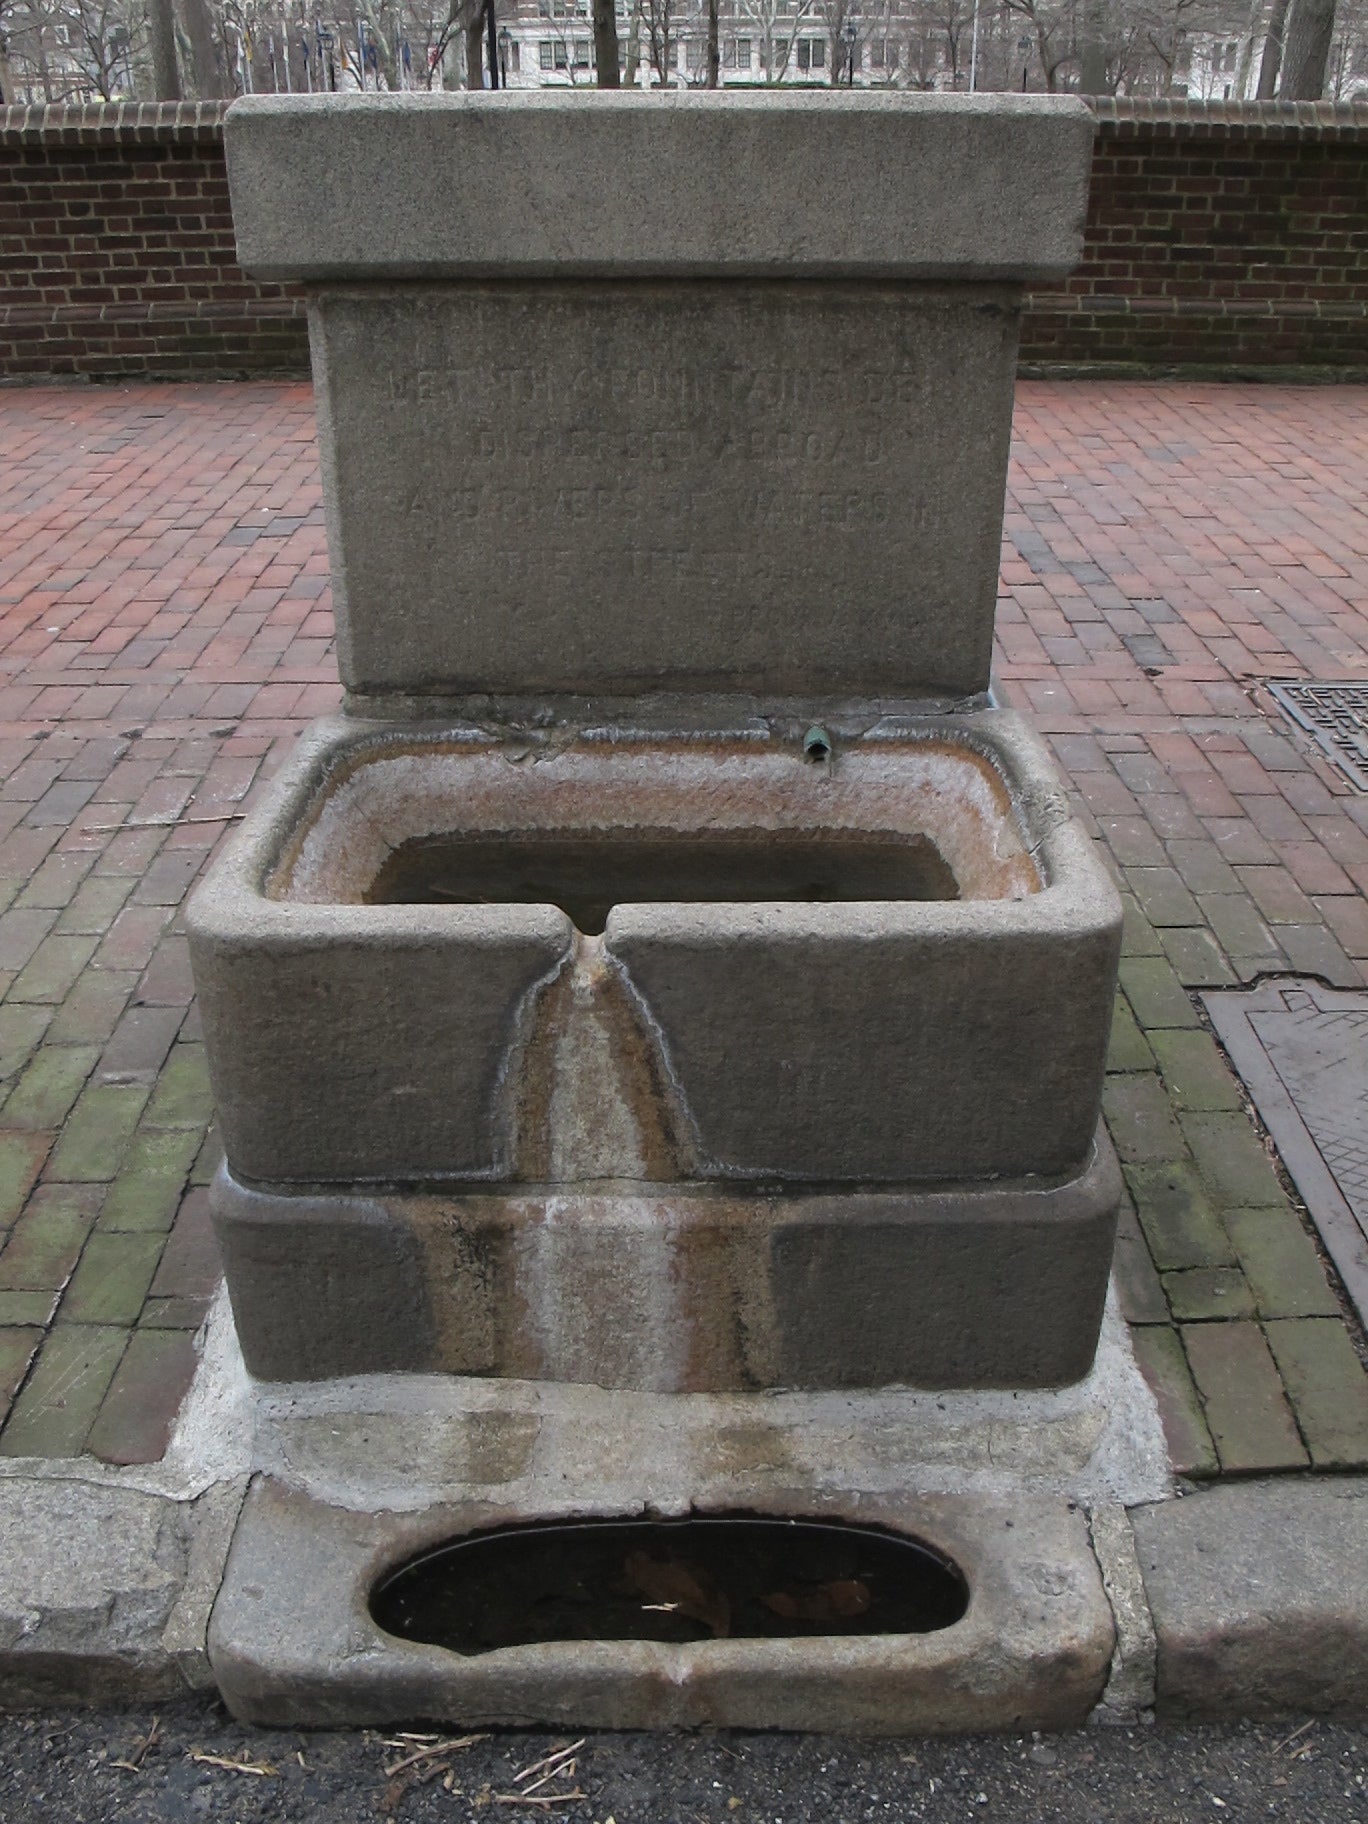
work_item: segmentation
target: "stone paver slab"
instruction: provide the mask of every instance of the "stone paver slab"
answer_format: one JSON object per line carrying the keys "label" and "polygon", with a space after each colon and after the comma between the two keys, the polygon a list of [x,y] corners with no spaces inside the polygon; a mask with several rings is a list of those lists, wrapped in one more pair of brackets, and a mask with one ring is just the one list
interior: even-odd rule
{"label": "stone paver slab", "polygon": [[161,1234],[100,1233],[90,1236],[62,1302],[62,1318],[70,1323],[132,1326],[136,1322],[158,1266],[165,1243]]}
{"label": "stone paver slab", "polygon": [[1264,1330],[1315,1469],[1368,1468],[1368,1378],[1341,1321],[1334,1318],[1307,1318],[1270,1321]]}
{"label": "stone paver slab", "polygon": [[1173,1027],[1195,1027],[1201,1025],[1197,1010],[1170,963],[1164,957],[1128,957],[1121,960],[1120,971],[1121,985],[1141,1026],[1147,1031]]}
{"label": "stone paver slab", "polygon": [[1125,1173],[1155,1265],[1161,1272],[1204,1267],[1225,1267],[1237,1265],[1234,1247],[1190,1162],[1127,1166]]}
{"label": "stone paver slab", "polygon": [[122,1465],[157,1462],[165,1452],[179,1408],[199,1362],[193,1335],[184,1329],[137,1330],[132,1336],[85,1444],[88,1450],[105,1462]]}
{"label": "stone paver slab", "polygon": [[1254,1299],[1242,1273],[1236,1268],[1197,1268],[1163,1275],[1162,1285],[1173,1317],[1178,1322],[1212,1321],[1253,1317],[1256,1313]]}
{"label": "stone paver slab", "polygon": [[1290,1207],[1275,1209],[1226,1211],[1223,1219],[1256,1302],[1258,1312],[1263,1318],[1339,1317],[1339,1306],[1313,1242]]}
{"label": "stone paver slab", "polygon": [[119,1173],[105,1197],[98,1224],[103,1231],[169,1231],[190,1174],[203,1147],[199,1128],[156,1131],[138,1130],[132,1138]]}
{"label": "stone paver slab", "polygon": [[0,1112],[0,1128],[51,1131],[61,1126],[100,1056],[97,1047],[45,1045],[36,1052],[18,1080]]}
{"label": "stone paver slab", "polygon": [[1252,1123],[1243,1113],[1180,1114],[1181,1129],[1202,1174],[1221,1207],[1273,1207],[1286,1205],[1287,1199],[1272,1160]]}
{"label": "stone paver slab", "polygon": [[1210,1035],[1200,1030],[1161,1031],[1154,1036],[1153,1049],[1170,1096],[1177,1108],[1188,1111],[1238,1111],[1241,1107],[1239,1092],[1229,1067]]}
{"label": "stone paver slab", "polygon": [[94,1221],[100,1198],[100,1187],[47,1184],[38,1188],[0,1252],[0,1289],[11,1291],[55,1291],[65,1285],[76,1265]]}
{"label": "stone paver slab", "polygon": [[1224,1473],[1241,1473],[1306,1467],[1308,1459],[1289,1408],[1278,1372],[1258,1324],[1249,1321],[1185,1325],[1180,1332],[1192,1375],[1202,1399],[1206,1420]]}
{"label": "stone paver slab", "polygon": [[1175,1473],[1196,1479],[1217,1475],[1219,1463],[1202,1408],[1177,1332],[1167,1326],[1147,1325],[1133,1330],[1132,1340],[1138,1362],[1155,1395],[1163,1426],[1170,1460]]}
{"label": "stone paver slab", "polygon": [[1122,1162],[1130,1163],[1174,1160],[1183,1156],[1183,1140],[1161,1083],[1153,1073],[1109,1076],[1104,1089],[1103,1107],[1109,1131]]}
{"label": "stone paver slab", "polygon": [[78,1100],[53,1151],[47,1173],[50,1179],[71,1182],[108,1182],[116,1175],[149,1094],[147,1085],[109,1085],[98,1083],[89,1086]]}
{"label": "stone paver slab", "polygon": [[80,1453],[128,1341],[128,1332],[121,1327],[68,1325],[59,1322],[48,1337],[0,1435],[0,1456],[69,1457]]}

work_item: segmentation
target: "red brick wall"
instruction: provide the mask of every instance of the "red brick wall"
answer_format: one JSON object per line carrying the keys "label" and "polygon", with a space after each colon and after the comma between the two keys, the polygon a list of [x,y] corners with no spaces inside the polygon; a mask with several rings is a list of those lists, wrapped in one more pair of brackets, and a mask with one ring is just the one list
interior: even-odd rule
{"label": "red brick wall", "polygon": [[1273,366],[1368,368],[1368,107],[1322,103],[1205,103],[1098,99],[1092,104],[1099,116],[1083,264],[1059,292],[1034,294],[1022,334],[1023,364],[1142,364],[1152,367],[1203,365],[1231,369]]}
{"label": "red brick wall", "polygon": [[197,378],[307,371],[308,357],[302,302],[281,288],[247,280],[236,263],[222,141],[223,103],[0,110],[0,375],[10,378],[87,375],[105,378],[154,375]]}
{"label": "red brick wall", "polygon": [[[1025,365],[1294,366],[1368,370],[1368,108],[1328,104],[1214,104],[1102,100],[1095,103],[1099,124],[1083,267],[1061,290],[1032,297],[1021,344]],[[235,263],[222,145],[222,103],[0,110],[0,374],[5,377],[166,375],[197,378],[306,371],[307,343],[300,299],[285,288],[249,282]]]}

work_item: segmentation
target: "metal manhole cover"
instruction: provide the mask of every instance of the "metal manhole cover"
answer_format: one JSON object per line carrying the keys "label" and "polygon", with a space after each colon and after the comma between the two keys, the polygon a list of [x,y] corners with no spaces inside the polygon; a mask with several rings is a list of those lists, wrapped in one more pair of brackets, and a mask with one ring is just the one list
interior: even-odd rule
{"label": "metal manhole cover", "polygon": [[1246,993],[1212,992],[1202,996],[1210,1017],[1299,1191],[1360,1317],[1368,1324],[1368,993],[1336,991],[1313,981],[1282,980]]}
{"label": "metal manhole cover", "polygon": [[1368,684],[1270,680],[1267,687],[1286,717],[1307,734],[1357,790],[1368,792]]}

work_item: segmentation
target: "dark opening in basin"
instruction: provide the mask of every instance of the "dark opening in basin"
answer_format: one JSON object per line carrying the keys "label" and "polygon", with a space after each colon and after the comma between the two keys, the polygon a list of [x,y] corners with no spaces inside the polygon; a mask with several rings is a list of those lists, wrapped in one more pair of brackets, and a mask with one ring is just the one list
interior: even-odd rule
{"label": "dark opening in basin", "polygon": [[610,908],[617,903],[914,900],[953,900],[960,897],[955,877],[935,846],[925,837],[834,836],[824,831],[815,838],[782,833],[648,837],[635,833],[556,836],[538,832],[475,837],[449,834],[406,842],[393,851],[366,896],[372,904],[552,903],[563,909],[583,934],[601,934]]}
{"label": "dark opening in basin", "polygon": [[726,1637],[766,1638],[923,1633],[944,1629],[960,1619],[968,1606],[967,1582],[951,1561],[917,1541],[866,1527],[817,1521],[711,1516],[669,1521],[566,1521],[504,1529],[445,1542],[383,1576],[371,1594],[371,1615],[391,1635],[471,1655],[517,1645],[563,1641],[640,1640],[679,1643]]}

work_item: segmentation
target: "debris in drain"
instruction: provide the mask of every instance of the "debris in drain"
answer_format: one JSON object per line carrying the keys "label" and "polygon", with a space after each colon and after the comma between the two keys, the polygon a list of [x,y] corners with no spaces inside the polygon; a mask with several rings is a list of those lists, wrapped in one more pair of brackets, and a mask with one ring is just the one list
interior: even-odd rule
{"label": "debris in drain", "polygon": [[662,1613],[678,1613],[702,1624],[716,1638],[726,1638],[731,1632],[730,1605],[727,1598],[706,1573],[674,1558],[655,1559],[645,1550],[628,1553],[623,1570],[632,1588],[648,1598],[642,1609]]}
{"label": "debris in drain", "polygon": [[876,1529],[829,1522],[709,1516],[676,1521],[572,1521],[510,1528],[447,1542],[385,1575],[372,1593],[371,1612],[378,1625],[390,1634],[468,1654],[549,1641],[642,1639],[678,1643],[733,1637],[770,1638],[931,1632],[954,1624],[968,1608],[968,1587],[955,1565],[926,1545]]}
{"label": "debris in drain", "polygon": [[810,1590],[773,1592],[760,1598],[772,1612],[781,1617],[812,1622],[829,1622],[853,1617],[865,1613],[870,1607],[870,1593],[867,1586],[857,1579],[837,1579]]}

